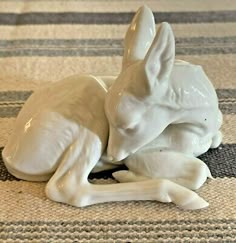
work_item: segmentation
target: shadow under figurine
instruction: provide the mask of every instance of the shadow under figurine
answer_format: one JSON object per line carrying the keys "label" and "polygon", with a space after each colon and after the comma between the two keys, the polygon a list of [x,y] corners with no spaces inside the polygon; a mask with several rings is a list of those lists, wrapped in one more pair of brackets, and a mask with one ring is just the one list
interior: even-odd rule
{"label": "shadow under figurine", "polygon": [[[219,109],[216,93],[211,83],[200,66],[175,59],[175,45],[173,31],[168,23],[162,23],[156,33],[154,18],[151,10],[144,5],[136,13],[126,34],[122,70],[118,77],[95,77],[91,75],[79,75],[70,77],[44,88],[35,91],[25,104],[18,116],[13,133],[3,151],[3,158],[6,166],[10,173],[19,178],[32,181],[44,181],[49,180],[46,186],[46,195],[52,200],[80,207],[110,201],[143,200],[156,200],[162,202],[172,202],[184,209],[198,209],[206,207],[208,203],[192,190],[200,188],[211,174],[206,164],[195,157],[204,153],[210,148],[216,148],[221,143],[222,137],[219,130],[222,123],[222,115]],[[96,172],[113,168],[123,163],[128,167],[128,171],[117,171],[113,175],[120,183],[113,184],[99,185],[89,183],[88,176],[91,171]],[[107,150],[107,155],[102,156]]]}

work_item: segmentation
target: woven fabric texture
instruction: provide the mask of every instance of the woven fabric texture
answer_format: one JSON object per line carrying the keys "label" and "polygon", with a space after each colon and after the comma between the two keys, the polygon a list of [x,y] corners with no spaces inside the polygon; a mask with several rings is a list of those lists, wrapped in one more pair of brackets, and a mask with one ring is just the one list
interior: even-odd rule
{"label": "woven fabric texture", "polygon": [[[94,0],[89,1],[81,0],[0,0],[0,153],[4,147],[11,132],[17,115],[27,99],[33,91],[51,82],[56,82],[70,75],[81,73],[92,73],[96,75],[115,75],[119,73],[123,52],[123,39],[127,28],[136,10],[145,3],[152,9],[157,23],[164,21],[171,23],[176,39],[176,58],[202,65],[216,89],[224,121],[222,128],[223,142],[219,148],[209,151],[200,158],[207,163],[215,179],[207,181],[198,193],[211,204],[207,209],[196,211],[184,211],[171,204],[165,204],[152,201],[108,203],[82,208],[77,208],[50,201],[45,195],[45,183],[35,183],[18,180],[8,173],[0,155],[0,242],[221,242],[236,242],[236,75],[236,0],[181,0],[149,0],[145,1],[137,0],[122,1]],[[110,177],[112,173],[104,173],[99,175],[91,175],[90,179],[95,183],[115,183]]]}

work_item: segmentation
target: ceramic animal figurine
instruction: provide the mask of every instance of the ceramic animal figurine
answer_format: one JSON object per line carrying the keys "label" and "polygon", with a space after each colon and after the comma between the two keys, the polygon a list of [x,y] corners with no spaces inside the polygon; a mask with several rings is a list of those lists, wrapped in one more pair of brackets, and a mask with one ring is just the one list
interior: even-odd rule
{"label": "ceramic animal figurine", "polygon": [[[172,173],[179,165],[186,173],[186,168],[194,163],[199,170],[196,174],[201,174],[200,166],[204,170],[205,165],[195,158],[204,153],[210,148],[215,148],[219,146],[222,140],[220,129],[222,122],[222,114],[219,109],[217,96],[213,86],[204,72],[201,66],[175,59],[175,43],[173,33],[168,23],[162,23],[156,34],[154,19],[152,13],[146,9],[141,24],[137,25],[137,15],[131,24],[125,38],[125,49],[122,70],[109,90],[105,100],[105,109],[109,124],[109,139],[107,151],[109,160],[114,162],[123,160],[128,157],[124,162],[131,171],[118,171],[113,175],[119,182],[141,180],[146,177],[161,178],[159,172],[163,173],[165,167],[170,173],[168,178],[175,182],[179,182]],[[203,183],[187,184],[180,182],[191,189],[197,189]],[[173,166],[173,161],[177,162]]]}
{"label": "ceramic animal figurine", "polygon": [[[143,200],[155,200],[163,202],[172,202],[185,209],[197,209],[205,207],[209,204],[190,189],[198,189],[211,174],[205,163],[194,157],[204,152],[210,147],[217,147],[221,140],[219,129],[221,121],[221,114],[218,109],[216,94],[208,79],[200,67],[179,61],[174,64],[174,38],[170,26],[164,22],[156,35],[154,19],[151,10],[144,5],[137,12],[127,32],[125,40],[125,50],[122,71],[118,77],[95,77],[91,75],[79,75],[70,77],[44,88],[35,91],[27,101],[18,115],[13,133],[3,151],[3,159],[9,172],[21,179],[33,181],[48,181],[46,187],[46,195],[52,200],[80,207],[110,201]],[[88,176],[91,171],[100,171],[115,167],[123,163],[127,165],[130,171],[119,171],[114,174],[115,178],[122,183],[103,185],[91,184],[88,180]],[[108,142],[108,156],[104,155],[106,148]],[[108,86],[112,83],[111,87],[108,92]]]}

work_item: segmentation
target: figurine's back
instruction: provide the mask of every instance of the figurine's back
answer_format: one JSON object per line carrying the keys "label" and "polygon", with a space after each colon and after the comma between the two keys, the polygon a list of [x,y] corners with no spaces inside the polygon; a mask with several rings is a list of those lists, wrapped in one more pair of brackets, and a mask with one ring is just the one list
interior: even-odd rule
{"label": "figurine's back", "polygon": [[108,127],[103,108],[106,89],[100,81],[92,76],[73,76],[54,84],[36,91],[32,95],[28,100],[20,112],[16,121],[15,128],[8,142],[3,151],[3,159],[9,171],[18,178],[30,180],[47,180],[56,169],[65,151],[79,135],[79,129],[83,127],[94,133],[100,138],[104,148],[107,139],[108,131]]}

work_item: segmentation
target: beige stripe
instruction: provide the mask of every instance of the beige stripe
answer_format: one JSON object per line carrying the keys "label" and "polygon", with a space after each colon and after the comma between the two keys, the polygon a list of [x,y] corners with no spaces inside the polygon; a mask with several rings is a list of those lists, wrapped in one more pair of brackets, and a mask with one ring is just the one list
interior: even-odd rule
{"label": "beige stripe", "polygon": [[236,115],[224,115],[223,120],[222,130],[223,136],[223,143],[231,144],[236,143]]}
{"label": "beige stripe", "polygon": [[202,65],[202,66],[209,78],[212,82],[215,88],[221,89],[234,88],[236,87],[235,76],[236,78],[236,55],[230,55],[232,54],[228,55],[218,55],[188,56],[176,56],[179,58],[190,62],[194,64]]}
{"label": "beige stripe", "polygon": [[[222,128],[223,138],[223,143],[227,144],[231,144],[236,143],[236,128],[235,130],[236,122],[236,116],[234,115],[224,115],[224,119]],[[1,130],[0,137],[0,147],[4,147],[7,142],[8,138],[11,133],[14,126],[15,118],[0,118],[0,132]]]}
{"label": "beige stripe", "polygon": [[[121,57],[47,57],[20,57],[16,58],[6,58],[0,59],[0,89],[8,89],[8,82],[10,81],[11,86],[14,86],[13,83],[22,82],[29,82],[33,81],[36,83],[43,83],[51,81],[57,81],[61,79],[74,74],[85,73],[92,73],[96,75],[102,74],[105,75],[117,74],[121,66]],[[14,87],[17,88],[17,85]]]}
{"label": "beige stripe", "polygon": [[[81,73],[91,73],[95,75],[115,75],[119,72],[121,65],[121,57],[47,57],[20,57],[16,58],[4,58],[0,59],[0,90],[13,89],[15,84],[15,89],[23,89],[21,82],[27,82],[44,83],[50,81],[56,81],[68,76]],[[192,62],[192,63],[202,65],[215,87],[224,89],[229,88],[235,88],[236,66],[236,55],[213,55],[191,56],[177,56],[177,58]],[[34,84],[30,85],[34,87]]]}
{"label": "beige stripe", "polygon": [[21,182],[12,181],[0,182],[1,193],[0,196],[0,220],[6,222],[14,220],[51,220],[49,221],[57,220],[61,221],[86,220],[133,220],[161,220],[184,220],[188,219],[190,222],[195,220],[228,219],[236,219],[236,195],[235,191],[236,183],[236,179],[225,178],[223,179],[209,180],[199,192],[199,195],[206,199],[211,204],[207,209],[195,211],[184,211],[171,204],[165,204],[154,202],[126,202],[102,204],[88,207],[81,209],[53,202],[46,198],[44,193],[45,183],[34,183],[19,181]]}
{"label": "beige stripe", "polygon": [[[1,39],[66,39],[123,39],[127,30],[128,25],[32,25],[34,26],[29,25],[25,26],[0,26]],[[227,25],[224,23],[208,23],[206,24],[171,24],[176,37],[197,37],[201,36],[210,37],[236,36],[236,23],[227,23]]]}
{"label": "beige stripe", "polygon": [[26,82],[28,81],[18,80],[17,82],[17,78],[14,78],[14,81],[12,81],[13,79],[12,77],[8,77],[8,80],[0,80],[0,91],[7,91],[22,90],[20,91],[29,90],[34,90],[42,86],[47,85],[45,82],[41,84],[38,81],[38,83],[30,81]]}
{"label": "beige stripe", "polygon": [[11,134],[14,124],[15,120],[15,118],[0,118],[0,147],[6,146],[4,145],[6,144],[10,134]]}
{"label": "beige stripe", "polygon": [[[109,4],[103,2],[97,1],[63,1],[57,2],[51,1],[34,1],[27,2],[21,1],[7,2],[3,1],[5,2],[0,2],[0,12],[12,12],[16,13],[25,12],[39,12],[43,11],[48,12],[64,12],[68,11],[87,12],[123,12],[136,11],[144,2],[142,1],[109,1]],[[147,5],[154,11],[204,11],[231,10],[236,9],[236,5],[234,0],[213,0],[197,0],[199,1],[191,0],[187,0],[177,1],[165,0],[148,0],[144,3]]]}

